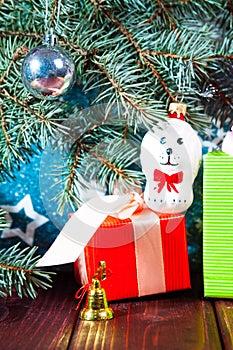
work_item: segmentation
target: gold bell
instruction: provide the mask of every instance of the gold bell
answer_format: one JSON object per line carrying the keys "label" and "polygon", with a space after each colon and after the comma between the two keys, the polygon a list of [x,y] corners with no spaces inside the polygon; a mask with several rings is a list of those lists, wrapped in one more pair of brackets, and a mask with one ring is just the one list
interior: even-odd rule
{"label": "gold bell", "polygon": [[81,310],[80,314],[80,318],[83,320],[93,321],[98,320],[108,320],[114,317],[113,309],[109,308],[105,291],[102,287],[101,289],[100,280],[106,279],[106,261],[100,261],[98,269],[92,279],[92,284],[88,291],[88,294],[85,307]]}

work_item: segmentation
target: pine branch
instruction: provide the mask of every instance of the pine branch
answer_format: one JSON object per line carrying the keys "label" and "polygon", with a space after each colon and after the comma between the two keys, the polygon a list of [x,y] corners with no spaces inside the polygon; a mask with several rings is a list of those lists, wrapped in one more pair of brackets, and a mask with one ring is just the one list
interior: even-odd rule
{"label": "pine branch", "polygon": [[164,15],[168,20],[171,26],[172,30],[176,32],[177,30],[177,26],[175,22],[176,22],[174,18],[173,18],[169,9],[166,5],[165,1],[157,0],[155,1],[157,2],[159,9],[155,12],[159,13],[164,14]]}
{"label": "pine branch", "polygon": [[233,124],[233,118],[231,117],[233,110],[233,64],[229,64],[228,62],[221,60],[218,64],[218,69],[210,73],[210,78],[208,79],[208,83],[213,89],[213,95],[206,104],[205,109],[206,114],[213,115],[213,119],[216,123],[220,119],[220,127],[224,126],[230,129]]}
{"label": "pine branch", "polygon": [[[2,32],[0,33],[0,37],[8,39],[12,37],[15,38],[19,37],[25,38],[25,37],[42,40],[44,36],[43,34],[33,33],[29,32],[9,31],[5,31],[7,32]],[[85,57],[93,55],[95,52],[95,50],[87,51],[81,48],[76,44],[75,43],[64,38],[65,39],[59,39],[58,42],[59,45],[66,47],[66,46],[73,50],[79,55],[81,55]],[[23,54],[24,57],[26,55],[25,54],[29,52],[28,48],[24,46],[25,47],[20,48],[19,46],[17,49],[17,54]],[[15,60],[19,58],[17,57],[19,56],[15,57]],[[18,52],[18,51],[22,51],[20,52]]]}
{"label": "pine branch", "polygon": [[108,193],[113,193],[117,187],[119,192],[128,192],[132,187],[141,188],[145,180],[139,165],[139,154],[138,149],[142,136],[139,134],[136,136],[131,128],[127,127],[127,133],[126,128],[117,126],[113,127],[113,125],[109,126],[97,126],[83,135],[71,146],[67,160],[64,164],[59,166],[56,163],[53,174],[62,179],[56,182],[55,186],[62,186],[62,190],[56,195],[55,199],[59,204],[59,212],[63,213],[65,206],[68,205],[74,210],[83,203],[84,199],[79,188],[83,189],[87,188],[92,183],[99,182]]}
{"label": "pine branch", "polygon": [[38,261],[38,257],[34,255],[38,247],[34,247],[29,250],[29,248],[22,249],[21,251],[18,244],[6,249],[0,250],[0,273],[1,277],[0,282],[0,296],[4,297],[11,296],[15,291],[20,298],[24,296],[33,298],[36,298],[37,294],[37,288],[42,288],[44,289],[51,288],[51,275],[55,273],[53,273],[40,270],[35,267]]}
{"label": "pine branch", "polygon": [[[171,100],[175,100],[175,98],[171,92],[169,90],[167,85],[160,75],[157,69],[155,69],[147,58],[146,52],[141,49],[141,48],[134,39],[132,35],[123,25],[117,18],[112,15],[110,11],[106,9],[102,6],[102,5],[98,7],[102,12],[105,16],[107,16],[123,35],[127,37],[128,40],[132,45],[138,54],[139,60],[143,60],[145,65],[152,71],[155,76],[159,81],[165,91],[171,99]],[[95,5],[96,7],[96,1],[94,0],[89,0]]]}

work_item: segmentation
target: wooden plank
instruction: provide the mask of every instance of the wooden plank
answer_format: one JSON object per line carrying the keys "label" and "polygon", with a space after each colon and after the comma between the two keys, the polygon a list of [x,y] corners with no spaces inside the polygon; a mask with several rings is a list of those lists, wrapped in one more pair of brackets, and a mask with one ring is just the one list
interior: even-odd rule
{"label": "wooden plank", "polygon": [[121,303],[113,303],[112,306],[115,311],[115,317],[113,320],[96,322],[92,321],[78,321],[72,338],[69,350],[83,349],[88,350],[125,350],[138,350],[156,349],[163,350],[195,350],[199,349],[212,350],[217,350],[222,349],[218,333],[214,312],[210,301],[202,301],[189,297],[174,298],[170,297],[166,298],[143,300],[138,299],[134,301]]}
{"label": "wooden plank", "polygon": [[228,350],[232,350],[233,348],[233,300],[219,300],[215,302],[216,311],[222,338],[224,345],[225,349]]}
{"label": "wooden plank", "polygon": [[40,290],[38,298],[34,300],[28,299],[20,299],[16,297],[5,299],[0,299],[0,348],[10,350],[22,349],[25,350],[42,350],[67,349],[76,319],[77,313],[75,310],[76,302],[74,297],[76,289],[72,273],[64,273],[56,276],[53,287],[47,291]]}

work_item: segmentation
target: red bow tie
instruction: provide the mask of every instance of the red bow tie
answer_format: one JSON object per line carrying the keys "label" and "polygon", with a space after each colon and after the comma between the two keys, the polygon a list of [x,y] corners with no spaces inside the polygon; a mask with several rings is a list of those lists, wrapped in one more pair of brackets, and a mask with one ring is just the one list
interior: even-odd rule
{"label": "red bow tie", "polygon": [[[154,172],[154,181],[159,181],[158,188],[158,192],[159,194],[165,185],[165,183],[167,184],[167,188],[170,193],[171,191],[172,188],[176,193],[179,193],[174,184],[177,184],[182,182],[183,180],[183,172],[181,171],[177,173],[170,175],[167,174],[157,169],[155,169]],[[155,187],[154,189],[156,189]]]}

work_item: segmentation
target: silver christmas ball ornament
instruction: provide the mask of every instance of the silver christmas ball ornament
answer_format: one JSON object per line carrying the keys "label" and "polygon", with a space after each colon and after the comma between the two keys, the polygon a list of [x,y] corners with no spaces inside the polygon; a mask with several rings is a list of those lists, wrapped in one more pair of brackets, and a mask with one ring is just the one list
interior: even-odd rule
{"label": "silver christmas ball ornament", "polygon": [[76,77],[75,70],[75,66],[72,60],[62,48],[57,45],[57,37],[52,33],[46,35],[42,45],[31,50],[24,60],[22,66],[22,77],[25,87],[35,96],[42,99],[55,99],[67,93],[69,89],[73,86]]}

